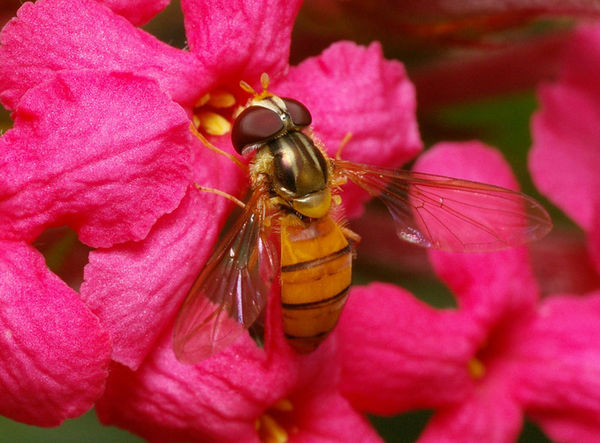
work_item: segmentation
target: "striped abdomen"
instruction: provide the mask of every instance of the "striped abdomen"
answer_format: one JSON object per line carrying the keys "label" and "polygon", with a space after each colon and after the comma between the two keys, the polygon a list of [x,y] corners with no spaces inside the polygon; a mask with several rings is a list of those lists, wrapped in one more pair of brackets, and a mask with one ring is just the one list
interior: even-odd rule
{"label": "striped abdomen", "polygon": [[346,300],[351,280],[352,249],[338,225],[328,216],[312,221],[308,225],[304,224],[294,215],[289,215],[281,219],[281,292],[284,333],[290,344],[299,352],[309,352],[315,349],[335,327]]}

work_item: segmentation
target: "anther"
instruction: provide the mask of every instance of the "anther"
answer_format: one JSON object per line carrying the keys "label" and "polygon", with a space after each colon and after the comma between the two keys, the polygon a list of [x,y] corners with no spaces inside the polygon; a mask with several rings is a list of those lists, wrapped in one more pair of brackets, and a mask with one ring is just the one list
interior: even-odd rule
{"label": "anther", "polygon": [[284,428],[272,417],[268,414],[263,414],[255,423],[255,427],[259,435],[261,442],[268,443],[286,443],[288,440],[288,435]]}
{"label": "anther", "polygon": [[230,122],[222,116],[212,111],[201,111],[193,116],[194,124],[196,127],[201,129],[208,134],[218,136],[224,135],[230,132],[232,126]]}
{"label": "anther", "polygon": [[199,99],[198,100],[195,104],[194,106],[195,108],[199,108],[203,106],[210,100],[211,96],[211,94],[209,93],[207,93]]}
{"label": "anther", "polygon": [[293,405],[290,400],[286,399],[283,399],[278,402],[271,407],[276,410],[288,412],[293,410]]}
{"label": "anther", "polygon": [[209,98],[207,104],[215,108],[229,108],[236,104],[236,100],[234,95],[226,91],[216,90],[211,93]]}
{"label": "anther", "polygon": [[266,91],[268,88],[270,81],[269,75],[265,72],[264,71],[261,75],[260,80],[263,91]]}

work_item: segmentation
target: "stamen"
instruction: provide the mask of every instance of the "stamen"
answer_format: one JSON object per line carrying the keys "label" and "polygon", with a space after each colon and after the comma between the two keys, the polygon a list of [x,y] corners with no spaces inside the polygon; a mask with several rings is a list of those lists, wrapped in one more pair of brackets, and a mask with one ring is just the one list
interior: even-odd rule
{"label": "stamen", "polygon": [[286,412],[294,410],[293,409],[293,405],[290,400],[286,399],[283,399],[278,402],[272,406],[272,408],[278,410]]}
{"label": "stamen", "polygon": [[485,374],[486,370],[484,364],[477,357],[473,357],[468,363],[468,370],[471,377],[475,379],[479,379],[483,377]]}
{"label": "stamen", "polygon": [[229,108],[236,104],[236,100],[234,95],[226,91],[220,90],[216,90],[211,93],[208,102],[207,100],[207,104],[215,108]]}
{"label": "stamen", "polygon": [[260,80],[263,91],[266,91],[268,88],[270,81],[270,79],[267,73],[265,72],[264,71],[261,75]]}
{"label": "stamen", "polygon": [[253,95],[257,95],[256,91],[254,90],[252,86],[251,86],[246,82],[242,80],[239,84],[242,90],[243,90],[248,93]]}
{"label": "stamen", "polygon": [[279,425],[276,420],[272,418],[269,414],[263,414],[255,423],[256,430],[258,431],[261,442],[266,443],[286,443],[288,440],[288,435],[284,428]]}
{"label": "stamen", "polygon": [[194,123],[196,127],[201,128],[208,134],[218,136],[224,135],[230,132],[232,127],[231,123],[221,115],[211,111],[201,111],[194,115]]}
{"label": "stamen", "polygon": [[212,94],[208,93],[203,96],[196,102],[194,106],[195,108],[199,108],[203,106],[210,100]]}

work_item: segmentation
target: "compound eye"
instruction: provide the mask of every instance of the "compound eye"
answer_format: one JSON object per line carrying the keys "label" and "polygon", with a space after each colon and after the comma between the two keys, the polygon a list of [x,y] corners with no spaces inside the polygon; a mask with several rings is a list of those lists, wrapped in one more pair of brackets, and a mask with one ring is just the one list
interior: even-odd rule
{"label": "compound eye", "polygon": [[310,125],[312,121],[312,118],[310,113],[306,106],[294,99],[290,98],[282,98],[282,100],[285,104],[288,112],[295,126],[302,127]]}
{"label": "compound eye", "polygon": [[242,153],[243,149],[247,146],[259,143],[266,141],[284,129],[284,124],[278,114],[271,110],[260,106],[252,106],[247,108],[238,116],[233,125],[231,136],[233,145],[238,153]]}

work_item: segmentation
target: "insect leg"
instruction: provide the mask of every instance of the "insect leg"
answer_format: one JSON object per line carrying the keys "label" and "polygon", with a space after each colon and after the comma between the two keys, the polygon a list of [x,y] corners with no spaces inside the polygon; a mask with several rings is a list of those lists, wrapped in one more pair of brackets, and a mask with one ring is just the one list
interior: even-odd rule
{"label": "insect leg", "polygon": [[204,192],[207,192],[215,194],[223,197],[228,199],[243,209],[246,207],[245,203],[238,199],[234,196],[220,190],[214,188],[210,188],[198,185],[199,184],[194,183],[195,187],[200,190]]}
{"label": "insect leg", "polygon": [[341,142],[336,152],[335,158],[336,160],[340,160],[341,158],[341,154],[344,147],[345,147],[352,137],[352,133],[348,132],[344,137]]}
{"label": "insect leg", "polygon": [[246,164],[245,164],[240,160],[236,157],[220,149],[211,143],[195,128],[193,124],[191,124],[190,127],[191,132],[209,149],[215,152],[228,158],[232,161],[237,165],[246,173],[248,172],[248,168]]}
{"label": "insect leg", "polygon": [[348,228],[344,226],[340,226],[340,228],[343,234],[346,238],[351,243],[353,247],[358,244],[361,240],[361,236]]}

